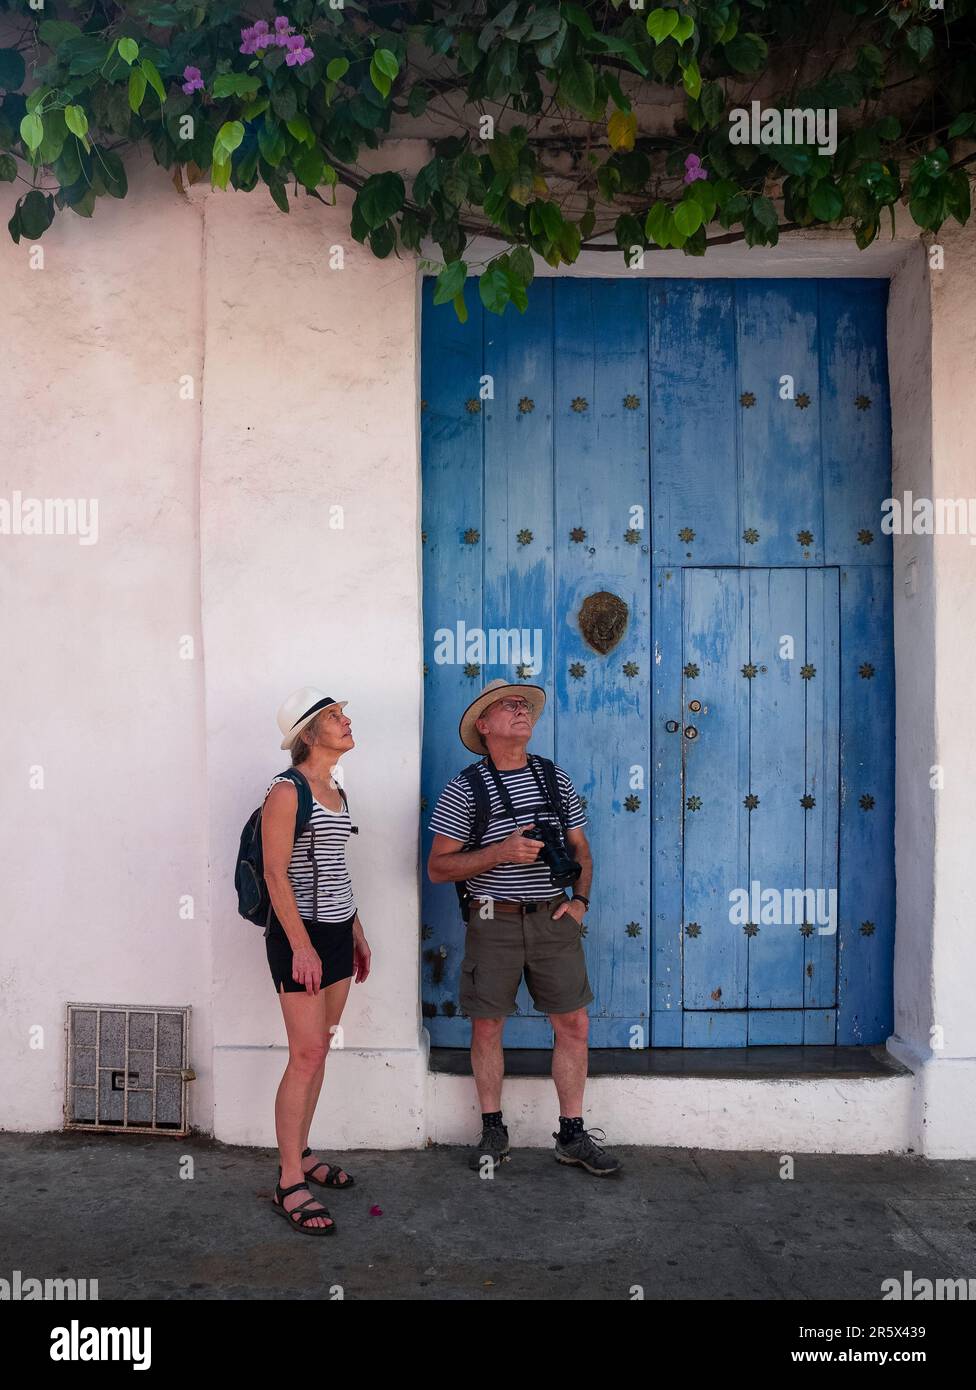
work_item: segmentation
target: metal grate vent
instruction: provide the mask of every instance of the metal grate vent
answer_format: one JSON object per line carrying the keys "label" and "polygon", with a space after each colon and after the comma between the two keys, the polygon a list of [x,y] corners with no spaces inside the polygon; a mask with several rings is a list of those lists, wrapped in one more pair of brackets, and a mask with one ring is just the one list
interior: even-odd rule
{"label": "metal grate vent", "polygon": [[173,1008],[68,1003],[66,1023],[66,1072],[65,1129],[123,1129],[129,1132],[183,1134],[188,1132],[187,1084],[195,1077],[188,1063],[189,1006]]}

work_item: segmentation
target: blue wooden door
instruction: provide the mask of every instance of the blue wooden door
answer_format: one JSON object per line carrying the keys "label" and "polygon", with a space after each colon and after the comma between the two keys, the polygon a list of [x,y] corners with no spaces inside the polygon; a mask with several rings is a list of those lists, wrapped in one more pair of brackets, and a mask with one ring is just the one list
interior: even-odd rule
{"label": "blue wooden door", "polygon": [[[661,281],[537,280],[527,314],[484,315],[474,282],[466,288],[467,324],[424,297],[422,387],[424,614],[423,860],[431,805],[446,781],[471,759],[455,736],[460,711],[496,676],[544,685],[549,700],[532,745],[564,766],[586,801],[597,875],[584,946],[593,990],[593,1046],[691,1046],[882,1041],[890,1030],[893,929],[893,675],[890,540],[880,532],[880,504],[891,488],[885,347],[886,284],[875,281]],[[423,1013],[435,1045],[466,1044],[470,1032],[456,1005],[464,933],[452,888],[423,881]],[[509,1046],[546,1047],[552,1034],[523,991],[505,1033]],[[774,921],[770,902],[735,922],[729,895],[757,884],[781,894],[779,914],[800,910],[798,922]],[[594,606],[621,618],[609,648],[586,616]],[[836,923],[803,919],[810,888]]]}

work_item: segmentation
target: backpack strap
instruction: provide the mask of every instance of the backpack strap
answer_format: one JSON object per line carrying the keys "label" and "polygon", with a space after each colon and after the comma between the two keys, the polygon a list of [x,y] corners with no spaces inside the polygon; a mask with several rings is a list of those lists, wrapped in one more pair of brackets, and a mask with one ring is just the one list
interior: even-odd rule
{"label": "backpack strap", "polygon": [[279,776],[291,781],[297,790],[298,800],[294,838],[296,842],[304,832],[311,818],[313,807],[313,799],[310,785],[306,777],[296,767],[289,767]]}
{"label": "backpack strap", "polygon": [[469,837],[464,846],[465,850],[478,848],[488,826],[490,818],[490,797],[480,770],[482,762],[474,763],[463,769],[459,775],[464,779],[472,794],[475,818]]}
{"label": "backpack strap", "polygon": [[[463,769],[459,775],[470,789],[474,804],[474,821],[468,838],[462,847],[466,851],[479,847],[490,820],[490,799],[486,785],[480,771],[481,763],[474,763]],[[456,880],[454,884],[460,907],[462,917],[466,922],[469,899],[464,880]]]}
{"label": "backpack strap", "polygon": [[557,814],[564,835],[567,829],[567,818],[559,786],[554,762],[540,755],[528,754],[529,762],[536,774],[541,773],[544,790],[551,809]]}

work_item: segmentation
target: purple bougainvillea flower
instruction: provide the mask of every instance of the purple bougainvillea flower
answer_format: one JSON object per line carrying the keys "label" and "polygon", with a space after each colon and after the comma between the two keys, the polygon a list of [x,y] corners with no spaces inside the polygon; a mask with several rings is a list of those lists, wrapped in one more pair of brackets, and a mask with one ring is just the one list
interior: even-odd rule
{"label": "purple bougainvillea flower", "polygon": [[269,33],[269,26],[266,20],[257,20],[252,28],[252,32],[256,35],[265,35]]}
{"label": "purple bougainvillea flower", "polygon": [[290,50],[285,57],[286,65],[290,66],[303,65],[312,60],[314,54],[310,47],[302,47],[302,48]]}
{"label": "purple bougainvillea flower", "polygon": [[291,21],[285,16],[277,16],[275,20],[275,30],[279,33],[287,33],[291,28]]}
{"label": "purple bougainvillea flower", "polygon": [[707,180],[708,176],[707,172],[702,166],[701,159],[697,154],[691,153],[687,157],[685,161],[686,172],[683,179],[684,184],[690,184],[698,180]]}
{"label": "purple bougainvillea flower", "polygon": [[204,86],[200,69],[194,66],[189,65],[184,68],[182,89],[185,94],[191,94],[197,90],[202,90]]}
{"label": "purple bougainvillea flower", "polygon": [[304,36],[299,34],[291,34],[285,38],[284,46],[290,50],[303,48],[305,44]]}

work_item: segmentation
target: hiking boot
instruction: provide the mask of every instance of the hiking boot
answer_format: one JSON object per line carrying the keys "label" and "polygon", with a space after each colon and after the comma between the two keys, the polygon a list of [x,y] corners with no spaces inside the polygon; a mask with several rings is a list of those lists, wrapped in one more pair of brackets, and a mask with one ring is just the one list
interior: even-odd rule
{"label": "hiking boot", "polygon": [[558,1131],[552,1134],[556,1140],[555,1155],[557,1162],[583,1166],[589,1173],[599,1176],[611,1175],[620,1171],[622,1167],[621,1162],[594,1142],[593,1135],[599,1133],[602,1139],[607,1138],[602,1130],[584,1131],[573,1139],[565,1143],[560,1143]]}
{"label": "hiking boot", "polygon": [[468,1166],[475,1171],[488,1171],[488,1165],[484,1161],[487,1157],[492,1160],[492,1172],[501,1162],[506,1161],[509,1153],[509,1139],[507,1127],[500,1125],[486,1125],[477,1144],[469,1152]]}

